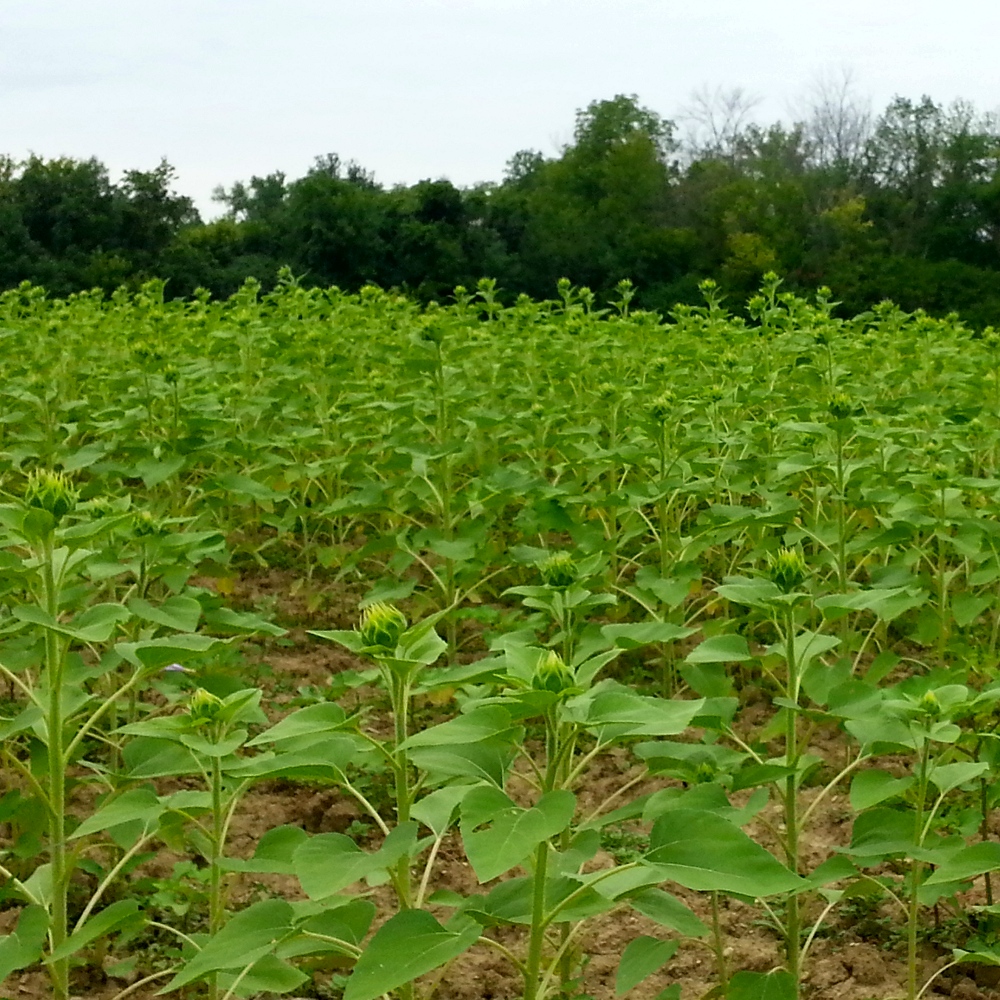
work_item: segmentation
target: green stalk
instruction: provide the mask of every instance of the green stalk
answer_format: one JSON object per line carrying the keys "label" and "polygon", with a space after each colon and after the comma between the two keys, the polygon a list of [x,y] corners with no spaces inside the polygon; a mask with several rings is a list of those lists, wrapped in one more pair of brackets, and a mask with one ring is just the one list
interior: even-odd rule
{"label": "green stalk", "polygon": [[[389,688],[393,702],[395,778],[397,824],[408,822],[410,818],[411,792],[409,785],[409,765],[407,751],[399,749],[408,737],[409,679],[397,679],[391,674]],[[397,862],[395,884],[400,909],[409,909],[413,906],[412,897],[410,859],[405,855]],[[414,1000],[414,987],[411,981],[398,988],[401,1000]]]}
{"label": "green stalk", "polygon": [[523,1000],[537,1000],[545,932],[544,911],[548,853],[548,843],[544,840],[536,850],[534,873],[534,883],[531,926],[527,964],[525,974],[525,986]]}
{"label": "green stalk", "polygon": [[[786,853],[788,865],[794,873],[798,874],[798,825],[797,792],[798,781],[797,766],[798,761],[797,728],[798,714],[796,708],[788,708],[786,726],[786,765],[793,770],[786,779],[784,808],[786,831]],[[798,997],[800,970],[800,938],[801,928],[798,896],[792,893],[788,899],[786,925],[786,944],[787,970],[794,980],[796,993]],[[786,654],[789,699],[798,707],[800,681],[796,660],[794,611],[789,609],[786,616]]]}
{"label": "green stalk", "polygon": [[716,962],[716,969],[719,980],[719,985],[724,993],[728,991],[729,978],[728,965],[725,953],[725,941],[722,931],[719,907],[719,891],[711,891],[711,899],[713,946]]}
{"label": "green stalk", "polygon": [[[45,666],[48,685],[48,716],[47,721],[48,749],[49,847],[52,883],[52,900],[49,932],[50,950],[54,952],[65,943],[68,932],[67,903],[68,880],[65,821],[66,785],[66,759],[63,743],[62,691],[64,680],[63,672],[64,662],[62,643],[57,633],[47,629],[45,637]],[[53,621],[58,615],[58,596],[53,566],[53,545],[51,534],[45,541],[43,549],[43,599],[46,612]],[[69,958],[62,958],[49,963],[54,1000],[69,1000]]]}
{"label": "green stalk", "polygon": [[[982,816],[980,831],[981,841],[989,841],[989,815],[988,784],[984,776],[980,780],[980,805]],[[987,871],[984,875],[985,890],[987,905],[992,906],[994,902],[991,872]],[[979,747],[977,743],[977,756],[979,751]]]}
{"label": "green stalk", "polygon": [[[911,880],[907,922],[907,1000],[917,1000],[917,937],[919,910],[918,892],[923,866],[922,861],[913,858],[911,868]],[[924,803],[926,797],[930,744],[926,734],[921,753],[914,835],[914,843],[919,846],[923,840]]]}
{"label": "green stalk", "polygon": [[[943,657],[949,633],[947,608],[948,600],[947,563],[946,553],[942,540],[939,536],[937,540],[938,556],[937,576],[939,615],[939,631],[937,649],[938,656]],[[940,491],[941,532],[944,533],[946,524],[945,517],[945,487],[943,484]]]}
{"label": "green stalk", "polygon": [[[666,577],[669,563],[668,536],[668,507],[665,494],[658,501],[658,513],[660,541],[660,568],[661,576]],[[667,428],[665,422],[661,427],[659,446],[659,468],[660,490],[665,489],[667,449]]]}
{"label": "green stalk", "polygon": [[[212,811],[213,815],[212,854],[210,868],[209,931],[214,936],[224,925],[224,902],[222,888],[222,870],[221,863],[225,833],[224,824],[224,812],[222,800],[222,778],[221,759],[217,756],[212,757]],[[209,979],[209,999],[214,1000],[218,997],[217,974],[213,972]]]}
{"label": "green stalk", "polygon": [[843,431],[838,427],[836,434],[837,442],[836,447],[837,473],[837,562],[838,584],[841,593],[846,592],[847,581],[846,562],[846,528],[844,482],[843,457]]}

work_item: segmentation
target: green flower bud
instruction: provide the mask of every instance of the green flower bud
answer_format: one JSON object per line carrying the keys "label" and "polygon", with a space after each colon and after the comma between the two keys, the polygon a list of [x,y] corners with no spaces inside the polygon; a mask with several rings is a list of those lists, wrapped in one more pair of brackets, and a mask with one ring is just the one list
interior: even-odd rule
{"label": "green flower bud", "polygon": [[549,651],[537,667],[532,680],[532,687],[536,690],[543,690],[558,694],[566,691],[573,686],[574,679],[572,673],[560,656],[555,651]]}
{"label": "green flower bud", "polygon": [[828,410],[830,414],[834,419],[839,420],[844,419],[852,414],[854,407],[851,397],[845,393],[840,392],[835,394],[831,399],[828,406]]}
{"label": "green flower bud", "polygon": [[364,609],[358,630],[366,647],[379,647],[390,650],[395,650],[401,637],[408,627],[408,621],[404,614],[394,606],[383,602],[377,602]]}
{"label": "green flower bud", "polygon": [[952,475],[952,470],[945,464],[941,462],[935,462],[930,469],[930,474],[933,481],[938,484],[946,484]]}
{"label": "green flower bud", "polygon": [[715,765],[710,761],[701,761],[698,765],[692,783],[697,784],[710,783],[716,779],[717,774]]}
{"label": "green flower bud", "polygon": [[188,714],[194,722],[213,722],[218,719],[223,703],[219,697],[202,688],[197,688],[191,696],[188,703]]}
{"label": "green flower bud", "polygon": [[934,691],[928,690],[922,697],[919,704],[920,710],[929,717],[935,718],[941,716],[941,705]]}
{"label": "green flower bud", "polygon": [[770,578],[785,594],[793,592],[801,585],[808,575],[808,568],[803,555],[799,549],[780,548],[776,555],[768,555],[768,569]]}
{"label": "green flower bud", "polygon": [[669,392],[665,392],[650,404],[649,411],[650,416],[654,421],[662,424],[666,422],[672,413],[674,399],[673,394]]}
{"label": "green flower bud", "polygon": [[133,532],[136,537],[151,537],[160,535],[164,533],[162,524],[149,510],[141,510],[133,513],[132,524]]}
{"label": "green flower bud", "polygon": [[85,505],[85,509],[95,520],[113,516],[119,512],[110,498],[106,497],[96,497]]}
{"label": "green flower bud", "polygon": [[424,322],[419,332],[420,339],[425,342],[439,345],[443,342],[445,335],[445,331],[441,323],[437,319],[425,317]]}
{"label": "green flower bud", "polygon": [[563,551],[552,554],[540,564],[539,570],[545,585],[556,588],[563,589],[570,587],[577,580],[577,567],[570,553]]}
{"label": "green flower bud", "polygon": [[58,522],[76,507],[79,495],[72,485],[65,473],[45,470],[33,470],[29,475],[24,497],[25,504],[30,507],[47,511]]}

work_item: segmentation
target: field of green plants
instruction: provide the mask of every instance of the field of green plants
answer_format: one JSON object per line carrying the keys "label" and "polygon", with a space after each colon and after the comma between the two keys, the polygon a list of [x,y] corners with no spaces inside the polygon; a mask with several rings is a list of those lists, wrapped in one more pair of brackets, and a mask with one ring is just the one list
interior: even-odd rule
{"label": "field of green plants", "polygon": [[1000,863],[1000,477],[1000,335],[886,305],[844,321],[824,290],[807,302],[767,275],[744,320],[729,313],[708,281],[703,308],[679,307],[669,319],[632,309],[628,281],[609,305],[562,281],[553,300],[502,304],[492,281],[425,308],[391,292],[302,289],[288,271],[267,297],[250,281],[230,300],[164,301],[163,286],[53,300],[28,284],[0,295],[0,894],[0,996],[25,998],[274,997],[423,1000],[585,998],[781,1000],[1000,996],[1000,900],[993,899]]}

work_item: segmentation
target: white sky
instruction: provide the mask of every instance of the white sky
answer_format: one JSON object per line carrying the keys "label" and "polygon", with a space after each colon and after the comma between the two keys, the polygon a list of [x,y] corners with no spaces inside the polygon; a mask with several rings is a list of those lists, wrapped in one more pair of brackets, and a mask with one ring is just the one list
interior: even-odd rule
{"label": "white sky", "polygon": [[740,87],[762,99],[755,116],[765,121],[789,116],[819,75],[850,69],[878,111],[895,94],[947,102],[963,96],[987,111],[1000,105],[1000,3],[990,0],[459,0],[0,0],[0,154],[99,157],[116,177],[126,168],[150,169],[164,156],[178,169],[178,189],[194,197],[204,215],[218,214],[209,196],[215,185],[283,169],[292,178],[305,173],[315,156],[332,151],[361,163],[384,185],[446,176],[459,185],[499,179],[510,155],[525,147],[553,155],[572,135],[574,111],[594,100],[629,92],[668,118],[677,114],[697,88]]}

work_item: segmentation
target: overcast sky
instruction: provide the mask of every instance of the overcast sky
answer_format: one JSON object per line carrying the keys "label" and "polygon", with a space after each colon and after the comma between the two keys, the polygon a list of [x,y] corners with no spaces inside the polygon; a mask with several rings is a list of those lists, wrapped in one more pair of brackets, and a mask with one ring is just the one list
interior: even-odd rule
{"label": "overcast sky", "polygon": [[964,96],[986,110],[1000,106],[1000,4],[992,0],[578,0],[58,0],[0,0],[0,154],[99,157],[117,178],[124,168],[152,168],[164,156],[178,169],[178,189],[193,196],[206,216],[218,213],[210,198],[214,186],[279,170],[300,177],[318,154],[333,152],[358,161],[386,185],[444,176],[461,185],[500,178],[506,161],[518,149],[536,148],[551,156],[572,136],[574,111],[594,100],[629,92],[666,117],[675,117],[698,88],[742,88],[762,99],[755,113],[762,121],[788,117],[820,75],[852,70],[859,89],[881,107],[896,93],[917,98],[925,92],[943,103]]}

